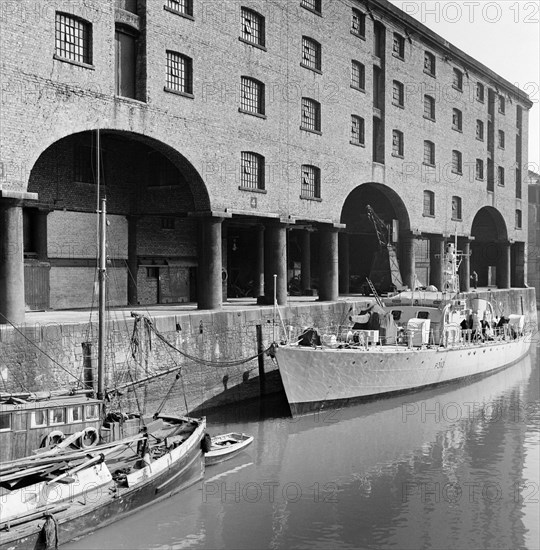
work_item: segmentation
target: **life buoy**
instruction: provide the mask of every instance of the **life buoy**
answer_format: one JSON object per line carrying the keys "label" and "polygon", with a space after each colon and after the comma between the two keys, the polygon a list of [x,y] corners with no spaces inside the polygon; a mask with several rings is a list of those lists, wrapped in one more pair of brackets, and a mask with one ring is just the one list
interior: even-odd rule
{"label": "life buoy", "polygon": [[96,428],[92,427],[88,427],[84,429],[82,436],[77,440],[80,448],[85,449],[91,448],[97,445],[99,440],[99,434]]}
{"label": "life buoy", "polygon": [[41,445],[42,448],[47,447],[52,447],[58,444],[65,439],[64,433],[60,430],[54,430],[46,435],[43,439]]}

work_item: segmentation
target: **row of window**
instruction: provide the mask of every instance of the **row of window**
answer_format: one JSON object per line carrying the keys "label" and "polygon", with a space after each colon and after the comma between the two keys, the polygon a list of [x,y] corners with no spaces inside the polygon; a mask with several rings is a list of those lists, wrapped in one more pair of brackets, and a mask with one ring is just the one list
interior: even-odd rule
{"label": "row of window", "polygon": [[[68,423],[76,423],[86,421],[99,420],[99,407],[96,403],[87,405],[80,405],[65,407],[59,407],[48,409],[39,409],[32,412],[30,418],[30,428],[36,428],[50,426],[56,426]],[[8,431],[12,429],[12,420],[11,413],[0,413],[0,431]]]}
{"label": "row of window", "polygon": [[[435,193],[429,190],[425,190],[423,196],[423,212],[424,216],[435,217]],[[451,206],[452,209],[451,214],[451,219],[454,221],[462,221],[462,199],[458,196],[453,196]],[[519,209],[515,209],[515,229],[522,229],[522,211]]]}

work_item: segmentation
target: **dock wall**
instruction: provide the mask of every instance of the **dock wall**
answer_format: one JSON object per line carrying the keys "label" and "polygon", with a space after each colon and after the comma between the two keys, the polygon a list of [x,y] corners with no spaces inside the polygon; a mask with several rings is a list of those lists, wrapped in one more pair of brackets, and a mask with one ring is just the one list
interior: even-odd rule
{"label": "dock wall", "polygon": [[[284,337],[283,327],[326,327],[347,324],[349,315],[363,306],[366,299],[353,297],[335,302],[315,302],[294,304],[280,308],[275,325],[273,321],[273,308],[247,305],[243,308],[215,311],[191,311],[160,314],[152,319],[154,326],[167,342],[182,351],[184,356],[165,344],[154,334],[142,327],[134,334],[134,320],[128,312],[115,312],[108,324],[106,353],[108,376],[107,387],[115,385],[115,381],[129,382],[131,378],[125,373],[128,366],[133,379],[181,366],[181,376],[175,380],[175,372],[156,380],[144,390],[124,393],[123,400],[127,399],[145,413],[155,412],[169,391],[163,411],[177,414],[194,411],[203,412],[207,409],[258,397],[260,393],[258,362],[256,358],[237,364],[229,363],[257,355],[256,326],[261,324],[264,348],[268,347],[275,337],[278,341]],[[77,386],[77,380],[83,380],[83,360],[82,343],[88,341],[93,343],[93,364],[95,368],[97,327],[95,323],[45,323],[0,328],[0,361],[1,391],[39,391]],[[524,312],[527,322],[537,326],[535,289],[511,289],[475,293],[482,298],[490,298],[495,305],[497,313]],[[265,354],[266,393],[281,391],[281,386],[275,363]]]}

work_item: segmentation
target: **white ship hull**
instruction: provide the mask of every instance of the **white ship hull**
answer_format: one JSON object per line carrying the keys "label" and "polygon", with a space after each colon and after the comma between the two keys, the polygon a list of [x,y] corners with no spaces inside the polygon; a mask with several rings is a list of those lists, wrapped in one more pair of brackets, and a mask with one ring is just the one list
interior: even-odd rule
{"label": "white ship hull", "polygon": [[510,365],[520,360],[530,351],[530,335],[513,340],[499,341],[451,347],[409,348],[402,346],[373,346],[366,349],[340,349],[303,347],[295,344],[276,348],[276,357],[289,404],[293,415],[381,395],[407,391],[468,377],[481,375]]}

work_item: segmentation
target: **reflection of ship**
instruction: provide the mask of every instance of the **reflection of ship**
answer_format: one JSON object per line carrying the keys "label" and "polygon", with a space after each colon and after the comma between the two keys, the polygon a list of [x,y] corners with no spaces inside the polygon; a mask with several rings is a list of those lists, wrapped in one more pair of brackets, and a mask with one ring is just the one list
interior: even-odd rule
{"label": "reflection of ship", "polygon": [[[351,317],[351,330],[338,330],[337,335],[325,334],[321,342],[311,332],[302,334],[296,343],[276,347],[276,358],[292,415],[369,397],[415,389],[482,374],[513,364],[529,352],[531,338],[524,331],[525,320],[523,315],[511,315],[506,318],[498,319],[490,302],[477,298],[463,299],[453,298],[445,292],[427,289],[423,291],[405,291],[387,300],[386,305],[376,296],[378,304],[367,308],[359,316]],[[446,289],[453,294],[456,290],[458,255],[450,243],[445,259]]]}

